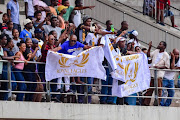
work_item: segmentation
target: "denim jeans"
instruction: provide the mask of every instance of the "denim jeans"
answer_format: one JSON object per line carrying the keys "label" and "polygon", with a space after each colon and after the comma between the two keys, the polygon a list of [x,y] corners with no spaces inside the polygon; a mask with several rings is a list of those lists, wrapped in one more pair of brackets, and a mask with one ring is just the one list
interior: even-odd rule
{"label": "denim jeans", "polygon": [[[86,86],[81,85],[83,86],[77,86],[77,92],[83,94],[84,94],[84,90],[85,88],[84,87]],[[78,97],[78,103],[84,103],[84,96],[80,95]],[[93,83],[92,78],[88,77],[87,80],[87,84],[92,84]],[[92,86],[88,86],[88,92],[92,91]],[[88,103],[91,103],[91,96],[88,96]],[[85,82],[85,78],[81,77],[80,80],[83,82]]]}
{"label": "denim jeans", "polygon": [[[163,87],[172,88],[174,88],[174,80],[169,80],[165,78],[163,78]],[[172,99],[167,99],[165,102],[165,99],[162,99],[160,103],[161,106],[170,106],[172,101]],[[175,91],[173,89],[169,89],[167,90],[168,92],[168,97],[174,97]],[[164,90],[162,90],[162,97],[164,93]]]}
{"label": "denim jeans", "polygon": [[[126,97],[125,96],[124,101],[127,105],[136,105],[136,103],[137,97]],[[132,96],[137,96],[137,93],[133,93],[135,94],[129,95]]]}
{"label": "denim jeans", "polygon": [[[112,103],[116,104],[117,97],[110,97],[104,96],[100,98],[100,102]],[[109,73],[109,68],[106,68],[106,73],[107,77],[106,81],[102,80],[102,85],[112,85],[113,79]],[[101,93],[102,94],[108,95],[112,95],[112,87],[110,87],[102,86]]]}
{"label": "denim jeans", "polygon": [[[2,79],[4,80],[8,80],[8,76],[7,72],[8,68],[7,69],[7,64],[4,64],[3,67]],[[2,82],[2,83],[1,87],[2,85],[1,89],[6,90],[8,90],[8,82]],[[17,83],[16,82],[12,82],[11,86],[12,84],[12,91],[14,91],[16,89],[17,85]],[[11,73],[11,79],[12,81],[16,81],[15,77],[13,72],[12,71]],[[5,100],[8,100],[8,93],[4,93],[3,97],[4,95],[3,99]],[[11,72],[12,70],[12,68],[11,66]]]}
{"label": "denim jeans", "polygon": [[[14,73],[16,80],[17,81],[25,81],[24,77],[22,73],[22,70],[21,70],[14,68],[13,71],[14,69]],[[26,84],[24,83],[18,83],[18,91],[25,91],[26,89]],[[18,93],[17,96],[16,101],[23,101],[23,99],[24,93]]]}
{"label": "denim jeans", "polygon": [[[25,79],[25,81],[32,82],[36,82],[36,80],[35,73],[32,72],[35,72],[29,69],[24,69],[25,72],[28,72],[23,74]],[[27,91],[34,92],[36,88],[37,84],[33,83],[28,83],[26,84],[27,88]],[[32,101],[33,99],[33,95],[35,94],[30,93],[26,93],[25,96],[25,101]]]}

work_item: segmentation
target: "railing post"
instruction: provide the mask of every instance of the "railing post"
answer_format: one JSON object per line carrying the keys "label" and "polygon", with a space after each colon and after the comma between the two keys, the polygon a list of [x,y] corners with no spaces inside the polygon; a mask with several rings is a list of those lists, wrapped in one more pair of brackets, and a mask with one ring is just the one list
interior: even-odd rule
{"label": "railing post", "polygon": [[11,63],[9,61],[7,64],[7,73],[8,77],[7,75],[8,81],[8,101],[11,101],[12,99],[12,89],[11,76]]}
{"label": "railing post", "polygon": [[47,99],[47,100],[45,101],[50,102],[51,100],[50,87],[50,82],[48,82],[50,81],[46,82],[46,86],[47,96],[46,95]]}
{"label": "railing post", "polygon": [[88,87],[87,82],[88,84],[87,80],[87,76],[85,79],[86,85],[84,87],[84,95],[85,95],[84,99],[86,104],[88,104]]}
{"label": "railing post", "polygon": [[158,97],[162,97],[160,96],[158,96],[158,84],[157,73],[157,69],[155,69],[154,72],[154,79],[155,93],[155,97],[154,106],[158,106],[159,101],[158,98]]}

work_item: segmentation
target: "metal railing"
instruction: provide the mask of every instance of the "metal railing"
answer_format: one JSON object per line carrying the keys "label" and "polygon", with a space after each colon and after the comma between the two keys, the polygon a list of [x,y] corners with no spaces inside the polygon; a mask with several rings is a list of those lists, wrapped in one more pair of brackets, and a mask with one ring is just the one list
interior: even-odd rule
{"label": "metal railing", "polygon": [[[66,95],[70,97],[67,99],[72,99],[73,95],[76,100],[76,104],[77,102],[77,97],[80,96],[84,96],[84,102],[82,103],[89,103],[88,98],[89,96],[93,96],[104,97],[102,96],[109,97],[117,97],[115,96],[105,94],[95,93],[90,93],[88,92],[88,88],[89,86],[94,87],[112,87],[112,85],[108,85],[92,84],[78,84],[72,83],[68,84],[64,83],[48,82],[44,82],[40,81],[39,82],[25,81],[20,81],[16,80],[16,81],[11,80],[11,72],[15,72],[16,71],[11,71],[11,63],[6,60],[0,60],[0,62],[8,63],[7,64],[7,71],[2,71],[8,73],[7,75],[8,80],[0,80],[1,83],[7,83],[8,85],[8,89],[4,90],[0,90],[0,93],[8,93],[8,100],[11,101],[12,99],[12,94],[23,93],[28,94],[26,93],[33,94],[45,94],[46,103],[47,102],[51,102],[52,95]],[[168,90],[171,89],[176,90],[180,90],[180,88],[174,88],[158,87],[157,71],[159,70],[163,71],[180,72],[180,70],[159,69],[158,69],[150,68],[150,70],[154,70],[154,76],[155,74],[154,80],[154,84],[153,88],[151,85],[150,89],[155,89],[155,95],[153,96],[128,96],[126,97],[133,98],[140,98],[138,99],[147,98],[151,98],[155,99],[154,105],[158,105],[159,101],[157,101],[161,98],[170,99],[180,99],[180,97],[166,97],[158,96],[158,90],[160,89],[164,89]],[[45,87],[45,91],[40,91],[42,92],[36,91],[38,92],[32,91],[22,91],[12,90],[12,83],[17,83],[34,84],[43,84]],[[84,86],[84,92],[82,93],[77,93],[77,91],[75,91],[71,93],[51,91],[51,85],[64,85],[79,86]],[[44,64],[46,63],[36,62],[29,62],[27,63],[38,64]],[[24,61],[13,61],[16,63],[21,63]],[[85,80],[85,83],[87,83],[87,77]],[[99,84],[101,81],[102,80],[99,80]],[[69,101],[70,103],[70,100]]]}

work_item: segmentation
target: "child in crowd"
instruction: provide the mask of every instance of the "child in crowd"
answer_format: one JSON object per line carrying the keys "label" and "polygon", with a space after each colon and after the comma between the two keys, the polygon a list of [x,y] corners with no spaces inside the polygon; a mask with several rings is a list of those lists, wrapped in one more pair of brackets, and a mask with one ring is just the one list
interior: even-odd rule
{"label": "child in crowd", "polygon": [[7,23],[9,19],[7,13],[4,13],[2,17],[2,21],[4,22],[0,23],[0,29],[2,33],[4,31],[2,30],[8,29],[7,24]]}
{"label": "child in crowd", "polygon": [[4,33],[8,35],[9,35],[10,38],[13,38],[12,32],[13,28],[13,22],[12,21],[8,21],[7,24],[8,29],[4,29],[3,32]]}
{"label": "child in crowd", "polygon": [[35,21],[33,23],[34,28],[35,28],[41,23],[40,19],[41,20],[42,15],[41,11],[37,11],[34,13]]}
{"label": "child in crowd", "polygon": [[18,53],[19,49],[17,45],[17,43],[20,43],[21,39],[19,37],[19,31],[17,29],[13,29],[12,33],[13,37],[13,40],[14,46],[12,50],[15,55],[17,51]]}

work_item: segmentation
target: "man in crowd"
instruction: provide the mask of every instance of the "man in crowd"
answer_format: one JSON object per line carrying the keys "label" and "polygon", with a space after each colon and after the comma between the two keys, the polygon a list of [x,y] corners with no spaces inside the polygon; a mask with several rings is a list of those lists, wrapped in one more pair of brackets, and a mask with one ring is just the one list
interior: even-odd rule
{"label": "man in crowd", "polygon": [[[117,31],[117,35],[115,36],[118,36],[124,31],[128,30],[128,25],[127,21],[123,21],[121,22],[121,26],[120,30]],[[127,38],[128,37],[126,33],[124,36],[121,36]]]}
{"label": "man in crowd", "polygon": [[51,6],[49,6],[50,10],[50,11],[53,15],[57,17],[57,13],[55,8],[58,4],[58,0],[51,0]]}
{"label": "man in crowd", "polygon": [[[156,50],[152,52],[150,52],[151,50],[152,44],[152,40],[149,44],[149,48],[147,54],[147,56],[152,58],[152,63],[151,67],[153,68],[160,69],[166,69],[170,68],[170,62],[168,53],[165,50],[167,45],[166,42],[162,41],[159,44]],[[157,80],[158,86],[158,87],[162,87],[162,80],[164,76],[165,72],[166,71],[161,71],[159,70],[156,77],[158,81]],[[154,87],[154,81],[155,77],[154,74],[154,70],[151,70],[151,78],[150,87]],[[152,94],[154,90],[155,89],[150,88],[150,90],[149,88],[145,94],[145,96],[152,96]],[[149,98],[145,98],[143,102],[143,105],[148,106],[149,106],[151,99]],[[158,92],[158,96],[162,96],[162,89],[159,89]],[[161,99],[159,99],[158,103],[154,103],[154,105],[159,104],[160,104]]]}
{"label": "man in crowd", "polygon": [[[174,78],[176,74],[176,72],[174,72],[166,71],[162,82],[162,86],[165,87],[170,88],[174,88]],[[172,53],[171,51],[170,67],[172,69],[180,69],[180,62],[179,55],[179,51],[178,49],[174,49]],[[167,100],[163,99],[162,99],[160,104],[162,105],[160,106],[170,106],[172,101],[173,100],[168,98]],[[174,89],[167,89],[168,95],[168,97],[174,97],[174,93],[175,93]],[[163,92],[164,94],[164,89]]]}
{"label": "man in crowd", "polygon": [[13,28],[18,30],[20,34],[21,30],[21,28],[19,18],[19,4],[17,0],[10,0],[7,4],[7,13],[9,17],[9,21],[10,19],[13,23]]}
{"label": "man in crowd", "polygon": [[33,0],[24,0],[25,4],[25,10],[26,20],[28,17],[31,21],[34,17],[34,11]]}

